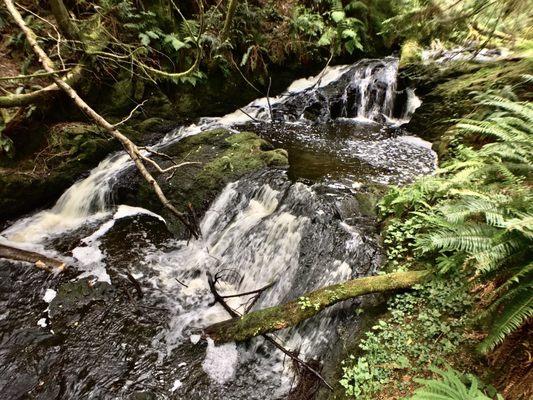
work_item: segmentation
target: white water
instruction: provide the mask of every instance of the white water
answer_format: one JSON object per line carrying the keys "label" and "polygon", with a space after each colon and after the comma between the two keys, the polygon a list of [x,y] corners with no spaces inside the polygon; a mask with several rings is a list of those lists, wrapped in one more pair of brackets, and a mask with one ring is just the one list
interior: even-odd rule
{"label": "white water", "polygon": [[[112,207],[112,188],[115,181],[122,172],[133,165],[126,153],[121,152],[107,158],[91,171],[88,177],[77,182],[65,192],[51,209],[39,212],[29,217],[19,220],[0,234],[12,243],[21,244],[41,244],[51,237],[57,236],[64,232],[78,228],[88,222],[101,220],[109,216],[110,207]],[[349,85],[356,86],[360,94],[355,119],[371,121],[381,114],[390,119],[393,107],[398,62],[395,58],[385,62],[372,62],[364,68],[355,68]],[[250,116],[257,120],[269,121],[270,117],[267,98],[259,98],[240,110],[218,118],[203,118],[196,124],[174,130],[154,147],[158,148],[185,137],[216,127],[223,127],[227,128],[250,121]],[[323,72],[315,77],[297,80],[281,95],[270,99],[271,107],[285,103],[291,95],[309,92],[309,97],[318,90],[337,80],[353,68],[352,66],[327,67]],[[419,103],[413,91],[409,91],[408,104],[402,120],[406,119]],[[385,92],[381,94],[382,100],[370,101],[369,92],[381,86],[385,86]]]}
{"label": "white water", "polygon": [[[396,89],[396,84],[398,68],[398,60],[392,62],[385,64],[384,68],[376,68],[376,64],[371,64],[355,73],[353,79],[353,85],[358,88],[359,98],[356,114],[356,119],[374,121],[378,115],[383,115],[391,119],[394,104],[394,100]],[[382,101],[376,101],[371,98],[370,92],[376,89],[377,84],[385,85],[385,90]]]}

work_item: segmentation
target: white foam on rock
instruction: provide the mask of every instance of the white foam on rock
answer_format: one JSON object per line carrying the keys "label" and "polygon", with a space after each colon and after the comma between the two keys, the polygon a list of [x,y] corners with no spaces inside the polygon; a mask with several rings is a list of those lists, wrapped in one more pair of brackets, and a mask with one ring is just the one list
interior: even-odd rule
{"label": "white foam on rock", "polygon": [[211,379],[221,385],[223,384],[232,378],[234,374],[238,360],[238,351],[235,343],[229,343],[219,346],[215,346],[213,339],[208,338],[207,340],[208,344],[205,358],[202,364],[203,369]]}
{"label": "white foam on rock", "polygon": [[57,293],[55,290],[51,289],[46,289],[43,299],[46,303],[49,303],[56,297]]}
{"label": "white foam on rock", "polygon": [[172,393],[178,389],[182,386],[183,386],[183,383],[178,379],[176,379],[173,384],[172,388],[170,390]]}
{"label": "white foam on rock", "polygon": [[114,226],[116,221],[123,218],[131,217],[137,215],[148,215],[158,219],[166,223],[163,217],[146,209],[139,207],[135,207],[124,205],[119,205],[117,210],[113,215],[111,219],[102,224],[94,233],[80,240],[86,245],[77,247],[72,250],[73,255],[79,262],[85,271],[80,277],[94,276],[99,281],[111,283],[110,277],[106,270],[104,261],[105,256],[99,247],[101,243],[99,239],[107,233]]}

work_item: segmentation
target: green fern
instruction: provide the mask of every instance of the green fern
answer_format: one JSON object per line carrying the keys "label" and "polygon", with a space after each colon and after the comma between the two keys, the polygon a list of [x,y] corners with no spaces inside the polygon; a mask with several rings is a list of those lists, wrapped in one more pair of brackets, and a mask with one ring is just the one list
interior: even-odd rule
{"label": "green fern", "polygon": [[[460,374],[456,371],[450,368],[443,370],[432,367],[430,369],[442,379],[415,379],[416,382],[424,386],[416,390],[410,400],[491,400],[495,397],[490,397],[482,390],[482,386],[478,379],[472,375],[464,376]],[[502,395],[496,395],[496,399],[503,400]]]}
{"label": "green fern", "polygon": [[405,221],[414,216],[423,221],[417,235],[414,248],[419,256],[433,263],[439,273],[446,273],[459,269],[464,269],[482,282],[495,279],[502,284],[493,294],[486,309],[481,315],[489,325],[489,334],[479,348],[483,352],[489,351],[533,314],[533,307],[530,292],[533,275],[529,261],[533,252],[533,195],[531,190],[533,163],[533,107],[530,103],[518,102],[491,95],[481,97],[481,104],[492,109],[482,120],[470,119],[459,120],[453,132],[463,139],[469,136],[479,137],[491,141],[478,150],[461,145],[456,148],[454,156],[438,170],[435,176],[424,178],[410,186],[391,190],[383,199],[379,206],[382,216],[392,215]]}
{"label": "green fern", "polygon": [[502,342],[506,336],[518,329],[527,319],[533,317],[533,285],[530,280],[528,283],[520,286],[513,290],[508,292],[505,297],[500,298],[498,305],[504,306],[502,312],[494,319],[491,330],[489,334],[478,347],[479,352],[486,353]]}

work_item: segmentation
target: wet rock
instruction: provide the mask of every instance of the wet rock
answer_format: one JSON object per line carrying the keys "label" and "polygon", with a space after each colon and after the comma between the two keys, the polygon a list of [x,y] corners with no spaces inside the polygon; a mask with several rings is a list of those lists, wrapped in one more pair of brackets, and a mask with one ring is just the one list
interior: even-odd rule
{"label": "wet rock", "polygon": [[60,286],[56,297],[51,301],[49,315],[53,323],[54,329],[56,333],[60,333],[70,327],[76,327],[84,317],[84,316],[93,303],[100,302],[106,303],[109,299],[113,299],[115,289],[110,285],[104,282],[99,282],[93,283],[91,279],[81,279],[79,280],[65,283]]}
{"label": "wet rock", "polygon": [[[196,163],[184,166],[157,178],[159,183],[171,202],[182,211],[186,211],[190,203],[197,215],[201,215],[224,186],[246,174],[269,167],[286,167],[288,163],[287,152],[282,149],[272,149],[271,145],[252,132],[243,132],[234,134],[225,129],[216,129],[186,138],[164,149],[165,153],[173,157],[180,162],[186,161]],[[155,197],[151,188],[144,181],[140,182],[136,176],[129,176],[119,189],[117,197],[127,204],[144,207],[161,214],[169,223],[169,229],[176,233],[183,233],[183,228],[168,211],[164,209]],[[165,167],[173,165],[167,160],[161,159],[159,162]],[[131,186],[134,180],[138,182],[135,186]]]}

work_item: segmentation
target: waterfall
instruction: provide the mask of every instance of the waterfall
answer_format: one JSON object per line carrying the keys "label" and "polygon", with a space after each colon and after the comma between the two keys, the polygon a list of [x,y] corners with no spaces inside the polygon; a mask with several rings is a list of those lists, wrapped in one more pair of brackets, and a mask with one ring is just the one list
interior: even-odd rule
{"label": "waterfall", "polygon": [[[274,282],[252,308],[259,309],[282,303],[311,290],[372,272],[379,266],[379,252],[377,243],[370,237],[365,238],[362,231],[332,217],[335,207],[328,195],[318,195],[312,188],[300,183],[293,184],[279,178],[279,172],[274,171],[228,184],[206,213],[201,222],[202,238],[187,243],[183,241],[175,243],[172,251],[154,252],[147,257],[144,269],[156,274],[150,281],[153,293],[164,293],[165,303],[171,304],[168,327],[153,338],[151,351],[147,351],[145,357],[150,360],[156,352],[160,364],[168,357],[184,358],[191,341],[200,328],[228,318],[226,311],[218,304],[213,304],[206,274],[222,272],[224,278],[218,285],[221,295],[248,292]],[[272,399],[283,397],[290,387],[289,370],[284,373],[284,354],[272,348],[268,357],[261,355],[264,344],[259,338],[247,348],[241,346],[220,350],[222,354],[235,353],[236,361],[230,365],[223,359],[209,359],[209,368],[204,368],[215,383],[224,384],[205,387],[198,385],[180,387],[182,398],[260,399],[261,395],[248,382],[253,381],[261,382],[262,390],[272,390]],[[277,337],[290,348],[301,347],[301,356],[307,359],[320,356],[335,344],[341,305],[315,318],[309,323],[278,333]],[[242,314],[254,296],[227,298],[229,305]],[[144,370],[139,368],[138,375],[143,376]]]}
{"label": "waterfall", "polygon": [[[261,98],[234,112],[222,117],[200,119],[198,123],[176,129],[166,136],[154,148],[160,148],[183,138],[212,128],[223,127],[229,128],[250,122],[250,116],[256,121],[270,122],[270,106],[274,117],[286,121],[318,120],[322,122],[338,118],[349,118],[368,121],[383,121],[391,119],[394,107],[398,64],[398,58],[388,57],[380,60],[362,60],[350,66],[341,66],[329,67],[317,76],[296,81],[282,94],[271,99]],[[110,156],[93,169],[87,178],[77,182],[64,193],[52,208],[21,220],[1,233],[11,241],[25,243],[40,243],[50,237],[79,227],[89,220],[97,219],[105,215],[112,203],[112,191],[113,185],[120,173],[133,165],[126,154],[122,152]],[[411,89],[409,93],[409,104],[414,104],[416,97]],[[407,119],[410,111],[405,111],[403,119]]]}
{"label": "waterfall", "polygon": [[[299,140],[289,152],[292,167],[299,162],[303,170],[313,169],[313,154],[320,153],[322,157],[317,164],[322,175],[314,181],[302,175],[289,180],[290,172],[280,170],[262,171],[227,185],[212,203],[200,222],[202,237],[188,241],[171,240],[158,248],[144,235],[141,261],[127,265],[142,287],[148,308],[164,310],[164,321],[128,364],[127,374],[112,368],[97,370],[105,379],[98,380],[101,389],[80,374],[79,383],[67,389],[70,397],[94,397],[114,396],[128,399],[136,389],[155,388],[163,399],[170,393],[178,398],[265,399],[285,398],[292,381],[293,373],[284,355],[258,338],[246,345],[207,346],[207,357],[203,348],[195,344],[200,328],[229,317],[221,305],[213,304],[206,273],[224,272],[218,287],[222,294],[232,294],[250,291],[274,282],[252,307],[258,309],[285,302],[317,288],[375,272],[380,263],[380,249],[354,195],[366,183],[403,183],[434,168],[434,154],[421,139],[406,136],[394,127],[408,119],[420,103],[413,90],[407,89],[403,114],[396,120],[398,59],[388,57],[380,60],[362,60],[352,65],[329,67],[315,77],[297,80],[286,91],[275,97],[258,99],[236,111],[221,117],[200,119],[193,124],[176,128],[152,147],[161,151],[169,144],[210,129],[223,127],[234,131],[249,129],[285,148],[282,136]],[[105,159],[84,178],[70,187],[51,209],[41,211],[17,221],[1,233],[0,239],[16,246],[54,252],[54,240],[67,233],[75,238],[74,264],[83,274],[108,283],[115,283],[107,272],[107,263],[115,249],[106,248],[105,237],[117,224],[132,230],[140,227],[117,223],[120,219],[142,214],[160,224],[164,223],[160,217],[140,208],[113,204],[114,185],[133,164],[125,152],[118,152]],[[342,318],[347,306],[340,303],[296,327],[277,333],[276,338],[292,349],[301,348],[300,357],[320,359],[333,349],[339,339],[339,325],[346,323],[346,329],[352,329],[358,318]],[[252,300],[250,296],[228,298],[228,304],[243,313]],[[114,343],[127,347],[130,337],[121,331],[106,332]],[[199,368],[209,377],[197,381]],[[96,348],[91,350],[99,357],[105,356]],[[118,305],[111,314],[121,316]]]}

